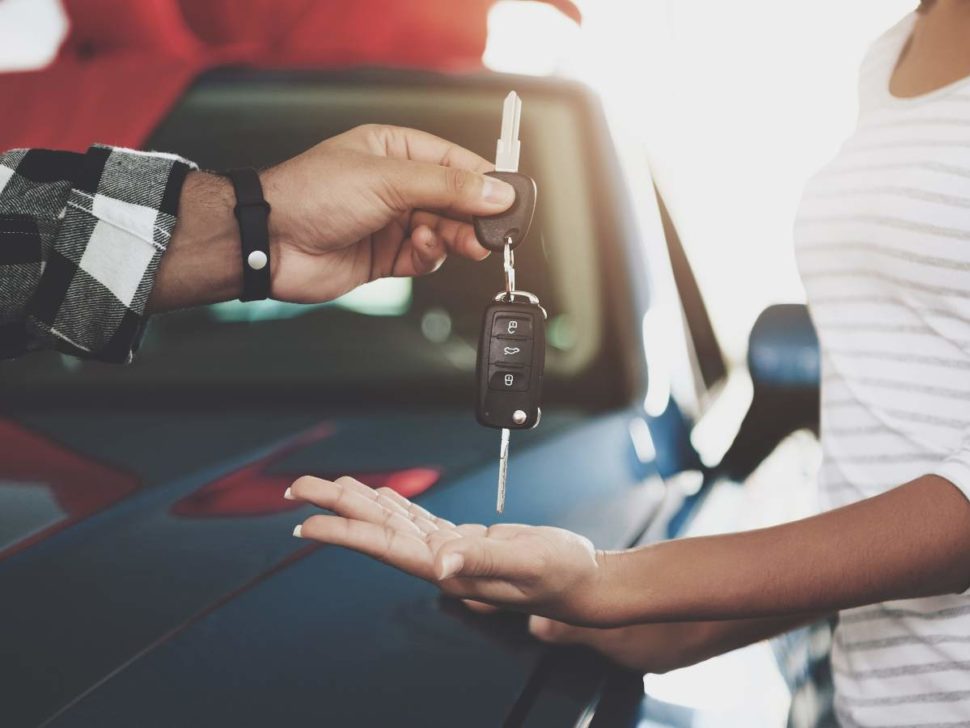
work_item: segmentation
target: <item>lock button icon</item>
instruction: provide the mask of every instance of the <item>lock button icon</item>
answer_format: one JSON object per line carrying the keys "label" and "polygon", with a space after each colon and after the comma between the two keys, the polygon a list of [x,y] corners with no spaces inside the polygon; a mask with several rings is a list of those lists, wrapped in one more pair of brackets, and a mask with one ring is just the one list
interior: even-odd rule
{"label": "lock button icon", "polygon": [[507,391],[525,391],[529,388],[530,367],[525,367],[513,369],[502,367],[490,367],[489,386],[490,389]]}

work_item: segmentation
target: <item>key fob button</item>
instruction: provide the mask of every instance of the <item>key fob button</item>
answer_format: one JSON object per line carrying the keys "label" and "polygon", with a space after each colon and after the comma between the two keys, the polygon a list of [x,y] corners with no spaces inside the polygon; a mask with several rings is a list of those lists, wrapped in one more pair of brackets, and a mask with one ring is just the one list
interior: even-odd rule
{"label": "key fob button", "polygon": [[492,328],[492,337],[513,336],[527,337],[531,339],[533,332],[532,319],[528,316],[516,316],[499,314],[494,317]]}
{"label": "key fob button", "polygon": [[489,360],[493,364],[528,365],[532,362],[532,340],[527,338],[491,338]]}
{"label": "key fob button", "polygon": [[528,389],[530,376],[530,367],[525,367],[516,369],[512,369],[500,367],[489,367],[489,388],[494,390],[511,391],[525,391]]}

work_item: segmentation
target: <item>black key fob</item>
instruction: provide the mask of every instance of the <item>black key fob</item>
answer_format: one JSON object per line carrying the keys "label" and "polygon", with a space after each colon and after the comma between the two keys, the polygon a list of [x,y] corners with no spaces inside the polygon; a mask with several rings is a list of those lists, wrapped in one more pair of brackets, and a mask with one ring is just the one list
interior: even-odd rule
{"label": "black key fob", "polygon": [[491,216],[474,218],[474,228],[478,239],[484,247],[493,251],[501,251],[509,240],[513,250],[525,239],[531,226],[536,204],[537,190],[535,181],[526,175],[510,172],[490,172],[486,175],[500,179],[515,187],[516,197],[511,207],[503,213]]}
{"label": "black key fob", "polygon": [[538,424],[540,416],[540,402],[545,356],[545,312],[537,301],[523,302],[495,301],[485,311],[477,361],[478,395],[476,414],[479,423],[493,428],[530,429]]}

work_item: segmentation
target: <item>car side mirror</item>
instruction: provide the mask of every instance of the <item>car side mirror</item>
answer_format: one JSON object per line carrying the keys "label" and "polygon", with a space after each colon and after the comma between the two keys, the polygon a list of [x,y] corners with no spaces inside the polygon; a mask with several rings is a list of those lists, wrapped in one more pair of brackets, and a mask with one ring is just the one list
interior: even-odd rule
{"label": "car side mirror", "polygon": [[799,304],[783,304],[769,307],[759,316],[752,329],[749,340],[748,365],[753,387],[752,402],[735,438],[717,471],[735,479],[744,479],[788,435],[800,429],[809,429],[817,434],[819,426],[820,350],[817,336],[806,306]]}

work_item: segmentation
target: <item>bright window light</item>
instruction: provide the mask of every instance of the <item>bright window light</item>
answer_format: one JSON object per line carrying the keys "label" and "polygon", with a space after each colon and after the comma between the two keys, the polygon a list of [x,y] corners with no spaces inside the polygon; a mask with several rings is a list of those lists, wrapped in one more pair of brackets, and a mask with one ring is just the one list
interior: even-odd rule
{"label": "bright window light", "polygon": [[304,315],[317,308],[334,306],[364,315],[377,316],[401,316],[407,312],[411,304],[412,282],[411,278],[386,278],[376,280],[361,286],[331,302],[310,305],[283,302],[270,299],[250,302],[228,301],[212,305],[209,310],[216,319],[222,321],[262,321],[286,319]]}
{"label": "bright window light", "polygon": [[578,26],[546,3],[517,0],[500,0],[490,10],[488,20],[488,38],[483,60],[485,66],[495,71],[533,75],[548,75],[562,71],[567,60],[575,46],[579,33]]}
{"label": "bright window light", "polygon": [[737,0],[590,0],[580,3],[584,24],[573,35],[564,30],[574,25],[550,8],[535,8],[536,3],[499,2],[491,13],[485,63],[495,70],[566,75],[579,78],[600,92],[612,120],[638,135],[692,261],[725,352],[733,361],[742,361],[750,328],[760,311],[771,303],[800,300],[803,295],[794,262],[791,232],[798,201],[807,178],[833,155],[851,130],[856,114],[857,71],[863,55],[872,40],[914,8],[917,0]]}
{"label": "bright window light", "polygon": [[54,59],[67,30],[66,17],[58,0],[0,0],[0,72],[41,68]]}

